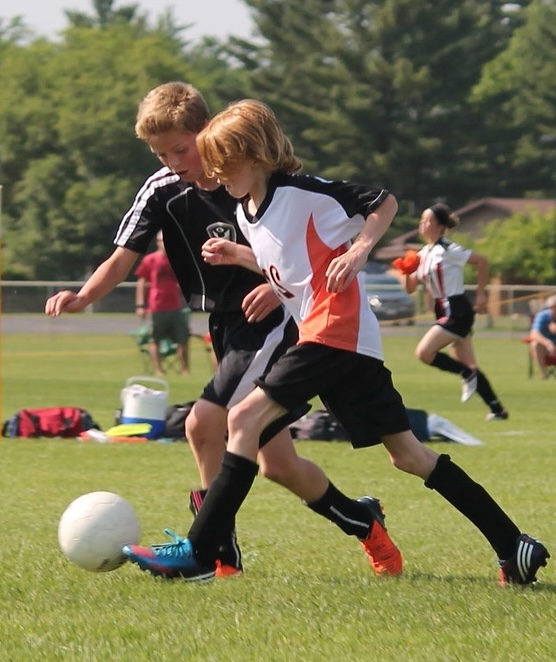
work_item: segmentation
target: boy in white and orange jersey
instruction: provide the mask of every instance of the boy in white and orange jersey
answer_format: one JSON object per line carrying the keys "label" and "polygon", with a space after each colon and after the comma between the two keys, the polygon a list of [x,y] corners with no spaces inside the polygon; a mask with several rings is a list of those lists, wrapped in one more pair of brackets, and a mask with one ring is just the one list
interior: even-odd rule
{"label": "boy in white and orange jersey", "polygon": [[387,190],[299,175],[300,163],[270,108],[259,102],[244,99],[219,113],[197,137],[197,145],[207,174],[218,178],[231,196],[240,201],[236,210],[238,223],[251,248],[216,238],[203,244],[204,259],[212,265],[238,265],[262,271],[299,326],[299,342],[284,353],[263,377],[255,380],[256,388],[230,409],[228,417],[229,440],[220,474],[213,482],[188,536],[166,546],[125,546],[124,552],[130,560],[156,575],[181,576],[190,581],[209,580],[214,574],[220,540],[248,493],[257,473],[256,459],[267,429],[317,395],[344,426],[355,449],[383,443],[395,468],[418,476],[462,513],[482,532],[498,555],[501,583],[534,583],[537,571],[550,556],[542,543],[521,532],[481,485],[476,483],[446,455],[439,455],[419,442],[411,430],[404,404],[383,361],[379,326],[369,306],[360,274],[369,254],[389,226],[397,210],[396,200]]}

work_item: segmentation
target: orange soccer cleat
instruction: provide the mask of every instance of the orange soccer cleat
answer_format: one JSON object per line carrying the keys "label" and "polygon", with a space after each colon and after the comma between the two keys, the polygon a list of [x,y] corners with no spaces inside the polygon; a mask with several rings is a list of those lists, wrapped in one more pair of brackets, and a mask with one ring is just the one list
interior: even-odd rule
{"label": "orange soccer cleat", "polygon": [[383,510],[379,500],[373,497],[362,497],[359,502],[366,504],[372,512],[373,516],[373,521],[367,538],[361,540],[361,544],[369,559],[370,564],[377,576],[393,576],[400,575],[403,570],[403,558],[401,553],[388,534],[385,526]]}

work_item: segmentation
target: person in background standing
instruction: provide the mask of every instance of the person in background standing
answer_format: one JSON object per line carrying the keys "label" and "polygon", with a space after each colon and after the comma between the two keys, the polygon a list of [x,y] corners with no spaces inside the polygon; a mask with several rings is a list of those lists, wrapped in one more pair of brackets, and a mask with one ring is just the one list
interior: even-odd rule
{"label": "person in background standing", "polygon": [[188,322],[183,310],[183,301],[180,287],[166,253],[162,233],[157,233],[157,250],[146,255],[142,260],[134,273],[138,278],[136,289],[136,312],[143,320],[150,313],[151,323],[149,345],[149,350],[156,376],[162,376],[165,372],[162,364],[161,343],[166,338],[176,344],[181,373],[185,375],[189,375],[189,344],[190,332]]}

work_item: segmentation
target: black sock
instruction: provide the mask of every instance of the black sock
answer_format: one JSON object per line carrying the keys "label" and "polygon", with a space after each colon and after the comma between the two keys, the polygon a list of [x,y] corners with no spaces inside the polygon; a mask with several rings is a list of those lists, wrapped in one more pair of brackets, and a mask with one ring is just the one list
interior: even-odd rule
{"label": "black sock", "polygon": [[481,371],[477,369],[477,392],[482,399],[489,407],[493,413],[500,413],[503,409],[503,408],[492,388],[486,376]]}
{"label": "black sock", "polygon": [[460,375],[464,378],[470,377],[473,372],[469,367],[446,354],[438,351],[430,365],[438,369],[455,374]]}
{"label": "black sock", "polygon": [[497,554],[499,559],[505,560],[515,552],[516,538],[520,535],[520,531],[512,521],[481,485],[475,482],[458,466],[452,462],[449,455],[444,454],[439,456],[437,464],[425,482],[425,486],[436,491],[440,494],[475,525],[487,539]]}
{"label": "black sock", "polygon": [[[223,537],[224,542],[219,546],[218,553],[218,558],[222,564],[241,569],[242,565],[241,551],[237,543],[237,537],[235,527],[235,517],[234,520],[234,528]],[[189,508],[195,518],[200,510],[205,497],[208,491],[207,489],[190,490],[190,503]]]}
{"label": "black sock", "polygon": [[192,514],[196,517],[200,509],[206,495],[208,491],[207,489],[200,489],[196,490],[190,490],[190,497],[189,508]]}
{"label": "black sock", "polygon": [[225,451],[221,471],[211,485],[204,499],[203,504],[192,525],[187,536],[194,548],[196,557],[202,564],[212,567],[218,557],[218,549],[225,541],[226,537],[234,527],[235,516],[250,490],[258,471],[258,465],[247,458]]}
{"label": "black sock", "polygon": [[330,482],[325,494],[319,500],[306,504],[310,509],[326,518],[335,524],[346,534],[357,536],[360,540],[364,540],[368,535],[373,519],[369,509],[361,503],[356,500],[349,498],[341,492]]}

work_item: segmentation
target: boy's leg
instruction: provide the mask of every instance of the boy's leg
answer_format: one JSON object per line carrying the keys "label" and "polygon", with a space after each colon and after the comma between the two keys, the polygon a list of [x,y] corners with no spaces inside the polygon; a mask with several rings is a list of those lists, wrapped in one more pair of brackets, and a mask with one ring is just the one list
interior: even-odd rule
{"label": "boy's leg", "polygon": [[436,490],[472,522],[485,536],[498,555],[500,570],[500,585],[513,584],[529,584],[535,582],[538,569],[545,566],[550,555],[544,545],[539,541],[521,532],[518,528],[482,486],[475,482],[459,467],[453,463],[448,455],[441,455],[435,468],[425,483],[426,487]]}
{"label": "boy's leg", "polygon": [[161,547],[146,548],[133,545],[124,547],[123,552],[133,562],[153,574],[169,577],[181,577],[190,581],[201,581],[215,577],[219,549],[227,532],[232,530],[236,514],[250,490],[258,471],[256,460],[260,435],[259,431],[281,414],[281,408],[273,403],[258,389],[251,393],[238,405],[230,410],[228,417],[229,436],[228,449],[224,454],[221,470],[212,482],[197,516],[185,539],[177,538],[174,544]]}
{"label": "boy's leg", "polygon": [[185,435],[194,457],[198,469],[201,489],[207,490],[212,481],[219,473],[226,447],[227,425],[227,408],[203,399],[197,399],[186,419],[185,426]]}
{"label": "boy's leg", "polygon": [[379,500],[374,497],[364,497],[360,499],[351,499],[334,486],[320,467],[305,458],[298,456],[289,431],[285,429],[259,451],[259,462],[263,475],[293,492],[314,512],[324,517],[336,525],[347,535],[358,537],[373,569],[377,575],[396,575],[402,573],[403,563],[401,554],[386,532],[383,509]]}
{"label": "boy's leg", "polygon": [[[227,410],[219,405],[201,399],[196,402],[186,420],[186,436],[196,461],[201,483],[201,489],[191,490],[189,507],[195,518],[201,507],[210,485],[220,471],[226,447],[227,423]],[[240,574],[243,570],[240,550],[237,539],[234,521],[228,534],[220,546],[218,560],[218,576],[226,576]]]}
{"label": "boy's leg", "polygon": [[[545,547],[539,542],[520,532],[520,530],[482,486],[471,479],[459,466],[452,462],[449,455],[438,455],[418,441],[410,430],[383,440],[395,467],[421,477],[425,480],[425,486],[436,491],[442,496],[480,530],[496,552],[504,577],[503,582],[532,583],[536,579],[535,574],[539,567],[544,566],[549,555]],[[519,573],[513,572],[514,558],[518,552],[520,556],[519,565]]]}

